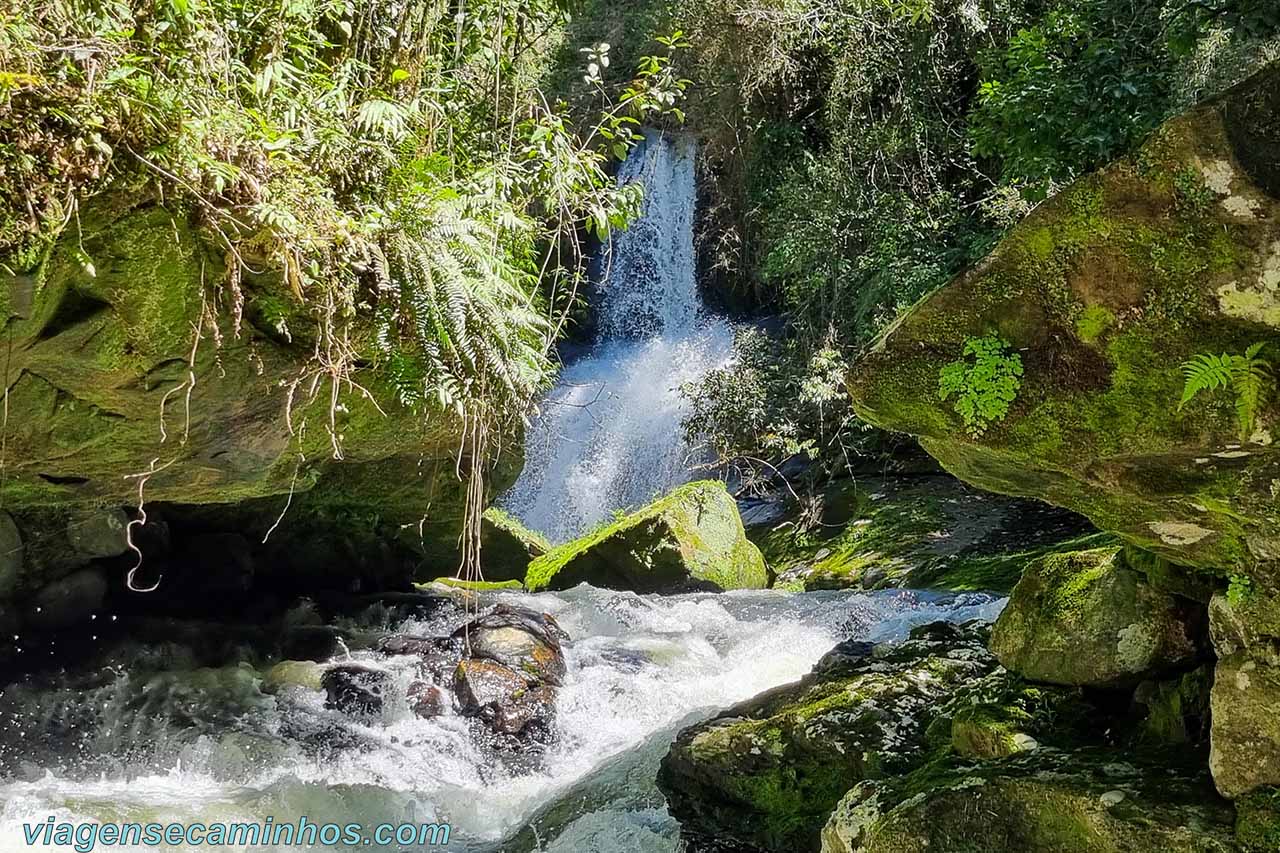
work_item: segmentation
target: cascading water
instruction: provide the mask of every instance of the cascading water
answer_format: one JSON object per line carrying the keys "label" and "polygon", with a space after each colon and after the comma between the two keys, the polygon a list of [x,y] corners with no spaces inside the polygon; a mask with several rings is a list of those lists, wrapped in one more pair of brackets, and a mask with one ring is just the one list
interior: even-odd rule
{"label": "cascading water", "polygon": [[[986,595],[824,592],[793,595],[769,591],[646,597],[583,586],[560,594],[504,594],[488,598],[551,613],[574,639],[566,648],[567,673],[557,700],[554,737],[541,759],[517,762],[488,746],[460,715],[415,718],[401,691],[377,722],[361,723],[324,707],[322,694],[297,689],[268,697],[259,690],[260,675],[249,664],[203,669],[167,646],[126,646],[103,668],[38,677],[0,689],[0,850],[22,849],[23,825],[47,820],[140,823],[261,821],[359,823],[450,822],[454,830],[448,847],[326,845],[324,849],[380,851],[439,849],[470,853],[675,853],[679,832],[654,784],[658,763],[678,728],[804,673],[838,641],[852,637],[881,641],[901,639],[912,626],[938,620],[994,619],[1004,600]],[[366,619],[341,625],[352,636],[388,629],[411,634],[445,634],[466,616],[457,611],[427,620],[386,624]],[[266,845],[252,849],[290,851],[298,847]],[[372,660],[372,652],[356,650],[353,657]],[[153,850],[125,845],[110,850]]]}
{"label": "cascading water", "polygon": [[600,287],[598,337],[588,353],[566,365],[557,384],[541,404],[541,412],[526,436],[526,463],[522,475],[504,499],[505,508],[556,542],[573,538],[619,509],[641,504],[688,479],[696,461],[682,435],[681,420],[687,408],[679,388],[728,361],[732,352],[732,330],[726,321],[707,312],[697,291],[692,224],[696,200],[694,140],[649,131],[620,169],[619,183],[642,182],[645,208],[637,221],[615,236],[605,258],[607,270]]}

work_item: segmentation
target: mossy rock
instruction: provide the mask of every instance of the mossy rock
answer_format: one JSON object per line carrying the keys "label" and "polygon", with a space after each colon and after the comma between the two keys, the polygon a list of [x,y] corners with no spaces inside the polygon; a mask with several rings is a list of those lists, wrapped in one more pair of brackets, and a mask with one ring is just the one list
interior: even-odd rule
{"label": "mossy rock", "polygon": [[[356,379],[378,404],[352,386],[340,392],[340,405],[331,415],[329,390],[312,395],[309,381],[298,388],[290,411],[288,385],[307,371],[315,349],[304,336],[312,317],[275,275],[265,274],[243,282],[246,320],[237,334],[228,310],[212,310],[215,291],[224,276],[224,258],[202,234],[191,211],[134,192],[103,193],[82,209],[78,221],[33,266],[0,278],[9,309],[0,319],[10,350],[5,476],[0,484],[0,500],[10,512],[52,507],[114,507],[137,504],[140,484],[147,503],[242,509],[245,520],[266,530],[289,507],[272,541],[286,543],[294,525],[327,520],[330,506],[376,516],[393,525],[423,524],[423,550],[451,548],[460,526],[463,498],[454,471],[460,424],[448,413],[417,413],[399,405],[391,382],[378,369],[361,369]],[[283,337],[276,326],[254,325],[263,300],[281,304],[293,319],[294,340]],[[502,487],[511,465],[495,473],[494,486]],[[217,330],[201,313],[206,311],[217,317]],[[198,327],[203,337],[192,355]]]}
{"label": "mossy rock", "polygon": [[1169,764],[1134,764],[1123,754],[1102,747],[1064,751],[1045,748],[997,762],[970,764],[952,756],[897,779],[863,782],[842,798],[822,833],[822,853],[897,853],[1018,851],[1022,853],[1145,853],[1228,853],[1235,850],[1231,807],[1216,797],[1203,771]]}
{"label": "mossy rock", "polygon": [[1236,829],[1237,842],[1244,853],[1273,853],[1280,848],[1280,788],[1265,788],[1239,799],[1236,803],[1237,814]]}
{"label": "mossy rock", "polygon": [[940,709],[966,685],[993,671],[995,663],[984,648],[985,631],[941,625],[917,629],[911,639],[897,647],[877,647],[853,642],[839,646],[798,684],[779,688],[724,712],[720,717],[681,731],[662,763],[658,783],[685,835],[763,850],[790,853],[815,847],[820,829],[839,798],[857,781],[906,773],[927,759],[932,749],[928,728]]}
{"label": "mossy rock", "polygon": [[991,650],[1005,667],[1032,680],[1056,684],[1102,688],[1131,687],[1148,678],[1191,666],[1207,653],[1207,626],[1202,606],[1157,590],[1124,563],[1120,548],[1113,547],[1050,555],[1031,562],[992,630]]}
{"label": "mossy rock", "polygon": [[1083,517],[1039,502],[981,492],[947,475],[903,477],[860,477],[833,483],[821,492],[821,524],[801,529],[791,517],[768,529],[749,531],[776,575],[775,586],[792,591],[851,588],[874,589],[901,587],[944,589],[954,591],[1010,591],[1028,562],[1041,554],[1109,543],[1113,539],[1096,533]]}
{"label": "mossy rock", "polygon": [[1218,790],[1225,796],[1235,798],[1265,787],[1280,786],[1280,683],[1280,665],[1272,659],[1258,659],[1246,651],[1230,655],[1217,661],[1211,696],[1211,747],[1209,763]]}
{"label": "mossy rock", "polygon": [[523,581],[531,561],[549,552],[552,546],[545,536],[527,528],[519,520],[497,507],[491,507],[482,514],[480,534],[481,549],[480,558],[484,580],[493,581]]}
{"label": "mossy rock", "polygon": [[[1096,526],[1173,562],[1213,574],[1248,574],[1256,587],[1280,587],[1272,567],[1280,556],[1280,517],[1275,510],[1275,484],[1280,482],[1280,451],[1271,439],[1280,424],[1280,394],[1266,397],[1250,435],[1241,437],[1231,394],[1202,394],[1179,409],[1184,380],[1178,365],[1197,353],[1238,353],[1259,340],[1280,352],[1280,202],[1255,161],[1262,148],[1242,149],[1235,134],[1242,105],[1248,105],[1249,138],[1278,132],[1276,120],[1262,121],[1258,110],[1274,108],[1280,65],[1274,65],[1219,98],[1168,121],[1132,156],[1072,184],[1014,227],[989,257],[917,304],[886,332],[848,374],[855,411],[874,425],[919,436],[922,446],[956,476],[990,491],[1038,498],[1086,514]],[[975,438],[938,390],[941,368],[959,357],[968,338],[999,334],[1020,356],[1024,371],[1008,413]]]}
{"label": "mossy rock", "polygon": [[681,486],[651,504],[535,559],[529,566],[525,584],[529,590],[566,589],[583,582],[599,587],[647,592],[665,592],[705,588],[726,590],[765,588],[769,582],[761,551],[747,539],[735,502],[719,481],[700,481]]}

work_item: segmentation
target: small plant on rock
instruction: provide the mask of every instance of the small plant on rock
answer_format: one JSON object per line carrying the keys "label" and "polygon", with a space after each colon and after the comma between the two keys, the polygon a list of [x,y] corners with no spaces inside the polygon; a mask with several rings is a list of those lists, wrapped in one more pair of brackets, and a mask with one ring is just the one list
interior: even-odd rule
{"label": "small plant on rock", "polygon": [[975,438],[983,434],[990,425],[1003,419],[1019,390],[1023,373],[1021,357],[1011,350],[1010,344],[996,334],[967,338],[960,358],[942,367],[939,373],[939,398],[945,401],[954,397],[953,408],[963,419],[967,433]]}
{"label": "small plant on rock", "polygon": [[1260,354],[1265,344],[1260,341],[1247,348],[1243,354],[1197,354],[1181,365],[1185,380],[1183,394],[1179,404],[1179,410],[1202,391],[1211,391],[1230,388],[1235,394],[1240,440],[1245,441],[1252,435],[1258,411],[1271,390],[1273,379],[1270,365]]}
{"label": "small plant on rock", "polygon": [[1239,605],[1247,601],[1252,597],[1253,591],[1251,579],[1247,576],[1243,575],[1234,574],[1229,577],[1229,583],[1227,591],[1227,598],[1230,603],[1234,605]]}

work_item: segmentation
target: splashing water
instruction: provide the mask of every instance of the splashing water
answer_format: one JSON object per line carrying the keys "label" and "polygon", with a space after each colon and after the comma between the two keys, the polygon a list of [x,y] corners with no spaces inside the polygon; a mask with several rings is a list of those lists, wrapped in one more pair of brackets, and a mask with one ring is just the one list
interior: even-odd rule
{"label": "splashing water", "polygon": [[[480,851],[676,851],[678,830],[653,782],[658,762],[679,727],[805,673],[820,656],[845,637],[897,640],[915,625],[937,620],[994,619],[1004,600],[985,595],[742,592],[655,597],[581,587],[566,592],[489,598],[551,612],[574,639],[566,648],[568,672],[557,701],[556,736],[540,762],[515,763],[485,746],[460,716],[416,719],[401,696],[391,701],[382,724],[360,725],[322,707],[321,695],[302,691],[264,696],[256,672],[246,664],[218,669],[177,669],[150,649],[137,649],[116,668],[5,687],[0,699],[0,850],[18,849],[23,823],[56,819],[131,822],[296,820],[363,824],[448,821],[454,827],[447,850]],[[429,623],[411,621],[395,627],[411,633],[443,633],[464,617],[456,613]],[[419,849],[369,846],[353,848],[368,851]]]}
{"label": "splashing water", "polygon": [[638,181],[644,185],[644,211],[637,221],[614,237],[600,294],[598,339],[586,354],[565,367],[526,437],[526,464],[520,478],[503,500],[504,507],[555,542],[571,539],[608,517],[615,510],[638,505],[687,480],[694,462],[680,426],[687,407],[679,388],[730,360],[733,334],[727,321],[708,314],[697,291],[692,224],[696,199],[695,146],[691,138],[665,136],[650,130],[622,166],[618,179],[621,184]]}

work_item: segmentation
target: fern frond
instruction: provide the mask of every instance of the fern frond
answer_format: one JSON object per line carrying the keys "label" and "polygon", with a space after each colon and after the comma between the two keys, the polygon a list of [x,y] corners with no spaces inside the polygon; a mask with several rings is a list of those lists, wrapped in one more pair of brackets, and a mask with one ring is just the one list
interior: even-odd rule
{"label": "fern frond", "polygon": [[1232,383],[1233,367],[1232,357],[1226,354],[1217,356],[1204,354],[1198,354],[1182,364],[1182,370],[1185,380],[1183,393],[1178,406],[1179,410],[1201,391],[1226,388]]}

